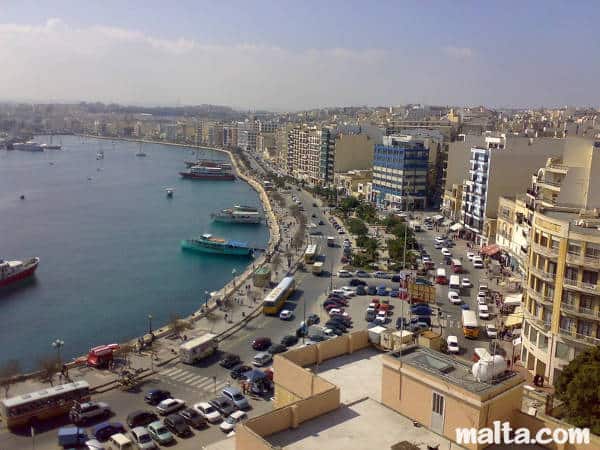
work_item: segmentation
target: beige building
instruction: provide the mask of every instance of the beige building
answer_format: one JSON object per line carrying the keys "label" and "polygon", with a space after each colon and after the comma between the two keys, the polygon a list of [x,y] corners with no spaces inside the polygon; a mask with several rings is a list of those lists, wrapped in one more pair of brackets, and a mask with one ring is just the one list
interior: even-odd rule
{"label": "beige building", "polygon": [[499,197],[495,241],[502,249],[508,253],[513,260],[512,266],[522,274],[525,274],[527,269],[529,245],[531,233],[531,220],[532,212],[528,207],[525,195],[521,194],[514,197]]}
{"label": "beige building", "polygon": [[329,128],[305,125],[296,127],[289,131],[288,135],[287,158],[287,174],[298,179],[314,185],[328,185],[333,182],[334,153],[335,143],[335,138],[334,131]]}
{"label": "beige building", "polygon": [[373,165],[373,160],[374,142],[365,134],[356,134],[352,135],[344,134],[340,134],[335,139],[334,173],[340,173],[347,172],[351,170],[358,170],[371,169]]}
{"label": "beige building", "polygon": [[372,170],[353,170],[345,173],[334,173],[334,185],[339,189],[343,190],[344,194],[353,196],[360,199],[369,198],[368,195],[367,185],[372,181]]}

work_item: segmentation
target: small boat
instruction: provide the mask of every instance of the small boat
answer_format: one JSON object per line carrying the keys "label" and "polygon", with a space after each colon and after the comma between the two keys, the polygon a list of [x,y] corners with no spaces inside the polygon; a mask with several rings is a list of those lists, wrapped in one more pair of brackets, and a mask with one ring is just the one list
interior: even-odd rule
{"label": "small boat", "polygon": [[137,153],[136,154],[137,157],[144,157],[148,155],[143,151],[142,145],[143,147],[143,143],[140,143],[139,149]]}
{"label": "small boat", "polygon": [[175,188],[165,188],[165,190],[167,197],[173,197],[174,189]]}
{"label": "small boat", "polygon": [[40,260],[38,257],[33,257],[26,261],[10,261],[0,260],[0,286],[4,286],[33,275],[39,264]]}
{"label": "small boat", "polygon": [[254,255],[254,248],[249,247],[247,243],[231,240],[226,240],[218,237],[214,237],[210,234],[203,234],[202,236],[195,238],[181,241],[181,245],[182,249],[216,254],[244,256],[250,257]]}
{"label": "small boat", "polygon": [[104,151],[101,150],[97,153],[96,158],[97,160],[101,160],[104,159]]}

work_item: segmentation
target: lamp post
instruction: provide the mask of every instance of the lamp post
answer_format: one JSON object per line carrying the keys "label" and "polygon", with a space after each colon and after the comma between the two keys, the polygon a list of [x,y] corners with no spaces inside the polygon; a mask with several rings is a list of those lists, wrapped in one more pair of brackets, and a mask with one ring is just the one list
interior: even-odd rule
{"label": "lamp post", "polygon": [[62,366],[61,353],[61,349],[64,345],[64,341],[60,339],[55,339],[52,343],[51,345],[57,350],[57,359],[59,366]]}
{"label": "lamp post", "polygon": [[205,309],[209,306],[207,306],[210,296],[209,291],[207,290],[204,291],[205,299],[204,305]]}
{"label": "lamp post", "polygon": [[153,318],[152,314],[148,314],[147,318],[148,320],[148,334],[152,334],[152,320]]}

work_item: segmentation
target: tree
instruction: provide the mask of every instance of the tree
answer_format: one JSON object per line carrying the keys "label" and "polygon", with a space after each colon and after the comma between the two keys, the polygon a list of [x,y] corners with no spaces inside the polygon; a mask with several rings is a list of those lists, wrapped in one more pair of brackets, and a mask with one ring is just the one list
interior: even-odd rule
{"label": "tree", "polygon": [[57,359],[53,356],[47,356],[39,359],[37,363],[38,371],[38,377],[40,381],[44,382],[48,382],[52,386],[53,382],[53,378],[55,374],[59,371],[59,364]]}
{"label": "tree", "polygon": [[20,372],[20,365],[18,361],[13,359],[7,361],[0,366],[0,386],[5,389],[4,396],[7,398],[10,386],[15,383],[15,378]]}
{"label": "tree", "polygon": [[368,232],[368,228],[362,220],[358,219],[349,219],[347,222],[348,229],[352,234],[361,236],[362,235],[366,235]]}
{"label": "tree", "polygon": [[600,346],[596,346],[576,356],[563,370],[555,383],[556,394],[557,398],[563,401],[567,421],[578,427],[589,427],[592,433],[600,435]]}
{"label": "tree", "polygon": [[183,320],[176,314],[171,314],[169,322],[169,329],[177,335],[178,337],[182,339],[181,333],[187,329],[191,329],[191,325],[187,321]]}
{"label": "tree", "polygon": [[356,215],[361,219],[369,223],[377,223],[377,211],[375,207],[371,203],[361,202],[356,209]]}

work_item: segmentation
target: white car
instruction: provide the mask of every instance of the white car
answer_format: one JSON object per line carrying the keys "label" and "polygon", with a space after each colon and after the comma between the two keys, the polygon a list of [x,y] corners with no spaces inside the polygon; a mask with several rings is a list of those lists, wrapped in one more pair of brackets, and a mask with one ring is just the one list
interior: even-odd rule
{"label": "white car", "polygon": [[334,294],[339,295],[345,298],[349,298],[350,296],[345,290],[341,289],[333,289],[330,294]]}
{"label": "white car", "polygon": [[479,257],[474,257],[472,261],[473,263],[474,268],[480,269],[484,268],[483,260]]}
{"label": "white car", "polygon": [[461,282],[461,286],[464,288],[471,288],[473,286],[471,282],[468,278],[463,278]]}
{"label": "white car", "polygon": [[193,409],[195,410],[210,423],[216,423],[221,419],[221,415],[213,406],[206,402],[201,402],[193,405]]}
{"label": "white car", "polygon": [[385,279],[390,278],[390,275],[388,273],[381,271],[377,271],[373,273],[373,277],[376,278]]}
{"label": "white car", "polygon": [[447,349],[449,353],[459,353],[460,349],[459,345],[458,344],[458,340],[456,336],[451,335],[447,337]]}
{"label": "white car", "polygon": [[329,316],[331,317],[336,315],[340,315],[346,317],[348,317],[348,313],[341,310],[342,309],[336,308],[331,308],[333,309],[329,310]]}
{"label": "white car", "polygon": [[282,320],[291,320],[293,317],[293,312],[289,310],[285,309],[280,312],[279,317]]}
{"label": "white car", "polygon": [[352,297],[356,296],[356,288],[349,286],[345,286],[340,289],[345,292],[343,293],[348,296]]}
{"label": "white car", "polygon": [[338,271],[337,276],[341,278],[350,278],[352,277],[352,273],[346,270],[342,269]]}
{"label": "white car", "polygon": [[477,301],[478,305],[487,305],[486,296],[484,295],[479,294],[477,297]]}
{"label": "white car", "polygon": [[453,304],[459,304],[462,302],[458,293],[454,291],[449,291],[448,293],[448,297],[449,301]]}
{"label": "white car", "polygon": [[236,424],[246,419],[247,417],[246,413],[242,411],[235,411],[228,416],[220,425],[220,429],[224,432],[230,432],[234,429]]}
{"label": "white car", "polygon": [[467,253],[466,251],[466,256],[469,261],[472,261],[475,256],[476,255],[472,252],[468,251]]}
{"label": "white car", "polygon": [[441,236],[436,236],[435,238],[435,242],[438,243],[443,243],[445,241],[445,237]]}
{"label": "white car", "polygon": [[478,307],[479,317],[482,319],[489,319],[490,317],[489,311],[487,305],[478,305]]}
{"label": "white car", "polygon": [[496,328],[493,324],[486,324],[485,328],[486,330],[487,336],[490,338],[497,338],[498,336],[498,332]]}
{"label": "white car", "polygon": [[422,258],[422,262],[424,263],[429,262],[431,262],[431,258],[428,256],[423,256]]}
{"label": "white car", "polygon": [[450,257],[452,255],[448,248],[443,247],[441,250],[442,255],[447,256],[445,257]]}
{"label": "white car", "polygon": [[252,364],[253,365],[259,367],[265,366],[265,365],[269,364],[272,360],[272,355],[266,352],[262,352],[257,354],[253,357]]}
{"label": "white car", "polygon": [[177,411],[185,406],[185,401],[178,399],[174,398],[170,398],[162,401],[157,405],[157,409],[160,415],[166,415],[173,412]]}

